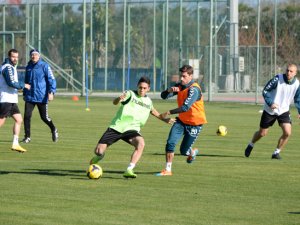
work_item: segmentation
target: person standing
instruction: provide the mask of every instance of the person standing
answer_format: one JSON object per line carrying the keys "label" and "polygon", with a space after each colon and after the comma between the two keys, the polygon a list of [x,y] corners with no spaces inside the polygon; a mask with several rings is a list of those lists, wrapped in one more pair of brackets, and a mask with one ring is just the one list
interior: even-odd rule
{"label": "person standing", "polygon": [[177,95],[177,101],[178,107],[174,109],[168,111],[162,114],[161,117],[164,118],[169,115],[175,114],[179,114],[176,120],[169,133],[165,149],[166,155],[166,165],[165,169],[155,175],[159,176],[172,176],[172,163],[174,156],[175,147],[179,140],[183,137],[180,148],[181,155],[187,156],[187,163],[192,163],[195,159],[198,153],[198,149],[192,149],[192,146],[201,132],[203,125],[207,123],[202,92],[200,86],[193,79],[193,68],[189,65],[184,65],[179,69],[180,75],[180,82],[162,92],[160,97],[163,99],[167,99],[173,96]]}
{"label": "person standing", "polygon": [[145,77],[141,77],[138,82],[138,90],[136,91],[129,90],[125,92],[121,95],[113,100],[113,105],[121,104],[109,127],[102,136],[99,141],[95,149],[95,156],[91,159],[90,164],[95,164],[99,162],[104,156],[106,149],[111,145],[119,140],[123,140],[134,147],[134,151],[131,157],[129,165],[123,175],[126,178],[136,178],[137,176],[133,170],[141,157],[145,146],[145,142],[144,139],[139,132],[142,126],[144,126],[148,118],[150,113],[157,118],[167,123],[173,124],[174,119],[170,118],[161,118],[159,112],[153,107],[152,100],[146,95],[150,88],[150,82],[149,78]]}
{"label": "person standing", "polygon": [[253,148],[255,143],[263,137],[267,135],[269,128],[277,121],[282,130],[282,134],[279,138],[276,148],[271,157],[273,159],[281,159],[280,153],[284,146],[286,145],[291,134],[291,126],[292,122],[289,110],[291,102],[294,101],[296,107],[298,111],[298,120],[300,117],[300,89],[299,80],[295,77],[297,73],[297,66],[294,64],[289,64],[286,69],[286,73],[277,75],[270,80],[268,82],[264,88],[262,94],[265,102],[263,111],[260,122],[260,126],[259,130],[255,132],[250,143],[248,145],[245,150],[245,157],[249,157]]}
{"label": "person standing", "polygon": [[31,119],[33,111],[36,105],[39,111],[40,117],[45,124],[51,129],[53,143],[58,141],[58,131],[55,126],[52,120],[48,114],[48,101],[52,101],[54,99],[54,95],[56,91],[56,81],[51,69],[49,65],[44,61],[40,57],[40,52],[36,49],[30,50],[30,55],[31,59],[26,67],[25,78],[25,83],[31,85],[31,89],[29,90],[24,89],[23,94],[24,99],[25,103],[24,124],[25,136],[22,142],[25,143],[29,143],[31,140]]}
{"label": "person standing", "polygon": [[16,67],[18,62],[19,52],[15,49],[10,49],[8,52],[8,56],[2,64],[1,70],[0,83],[0,127],[4,125],[7,117],[12,117],[15,122],[13,128],[13,141],[12,145],[11,150],[17,151],[22,153],[27,151],[19,145],[19,139],[20,129],[23,121],[22,116],[19,109],[17,104],[18,102],[18,90],[22,90],[24,88],[29,90],[31,85],[19,81]]}

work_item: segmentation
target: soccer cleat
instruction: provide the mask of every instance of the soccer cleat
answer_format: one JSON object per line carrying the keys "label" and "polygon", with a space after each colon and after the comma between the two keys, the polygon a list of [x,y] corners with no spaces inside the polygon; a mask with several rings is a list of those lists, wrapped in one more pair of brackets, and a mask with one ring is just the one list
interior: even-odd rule
{"label": "soccer cleat", "polygon": [[271,158],[274,159],[282,160],[280,159],[282,159],[279,153],[275,154],[273,153]]}
{"label": "soccer cleat", "polygon": [[23,148],[19,145],[12,145],[11,150],[16,151],[22,153],[26,152],[27,150]]}
{"label": "soccer cleat", "polygon": [[58,131],[56,128],[53,132],[52,130],[52,138],[53,142],[57,142],[58,140]]}
{"label": "soccer cleat", "polygon": [[25,137],[21,142],[26,144],[30,142],[31,140],[31,138],[29,137]]}
{"label": "soccer cleat", "polygon": [[245,157],[249,157],[253,148],[254,147],[249,144],[246,148],[245,151]]}
{"label": "soccer cleat", "polygon": [[136,178],[137,176],[133,171],[133,170],[128,169],[124,172],[123,177],[128,178]]}
{"label": "soccer cleat", "polygon": [[166,169],[162,170],[160,173],[154,174],[157,176],[172,176],[172,172],[170,171],[168,171]]}
{"label": "soccer cleat", "polygon": [[199,152],[199,150],[197,149],[192,150],[193,153],[192,154],[188,156],[186,161],[188,162],[186,163],[192,163],[195,159],[197,155]]}

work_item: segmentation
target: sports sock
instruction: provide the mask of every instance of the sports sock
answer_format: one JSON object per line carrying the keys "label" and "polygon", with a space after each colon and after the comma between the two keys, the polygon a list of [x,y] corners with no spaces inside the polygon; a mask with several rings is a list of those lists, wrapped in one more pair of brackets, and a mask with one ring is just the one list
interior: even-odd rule
{"label": "sports sock", "polygon": [[171,172],[172,166],[172,162],[167,162],[166,165],[166,171]]}
{"label": "sports sock", "polygon": [[127,170],[133,170],[135,166],[135,164],[134,163],[130,163],[128,167],[127,166]]}
{"label": "sports sock", "polygon": [[103,160],[104,155],[105,154],[101,155],[97,155],[92,158],[90,162],[90,164],[97,164],[102,158]]}
{"label": "sports sock", "polygon": [[281,150],[277,148],[276,148],[274,152],[274,154],[279,154]]}
{"label": "sports sock", "polygon": [[18,136],[17,135],[13,135],[13,145],[19,145]]}
{"label": "sports sock", "polygon": [[254,147],[254,143],[252,142],[251,142],[248,144],[252,147]]}

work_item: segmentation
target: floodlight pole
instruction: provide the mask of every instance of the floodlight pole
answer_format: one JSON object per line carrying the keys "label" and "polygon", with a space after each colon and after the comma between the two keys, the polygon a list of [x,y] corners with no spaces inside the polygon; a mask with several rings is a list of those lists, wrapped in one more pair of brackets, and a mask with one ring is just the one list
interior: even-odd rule
{"label": "floodlight pole", "polygon": [[83,33],[82,31],[83,37],[82,55],[82,96],[84,96],[86,85],[85,86],[86,74],[86,0],[84,0],[83,3]]}
{"label": "floodlight pole", "polygon": [[39,26],[38,33],[38,48],[40,52],[42,52],[41,47],[41,6],[42,8],[41,0],[39,0],[39,19],[38,28]]}
{"label": "floodlight pole", "polygon": [[277,69],[276,71],[277,67],[277,16],[278,10],[277,6],[278,4],[278,0],[275,0],[275,8],[274,12],[275,10],[274,26],[274,37],[275,35],[274,40],[274,71],[276,75],[277,71]]}
{"label": "floodlight pole", "polygon": [[257,105],[258,101],[258,94],[259,78],[260,64],[259,66],[260,56],[260,15],[261,17],[260,13],[261,9],[260,10],[261,5],[261,1],[259,0],[258,0],[257,9],[257,15],[258,13],[257,20],[257,49],[256,66],[256,87],[255,102]]}
{"label": "floodlight pole", "polygon": [[126,80],[125,74],[126,58],[126,12],[127,4],[127,0],[124,0],[123,11],[123,62],[122,79],[122,91],[125,91],[125,78]]}
{"label": "floodlight pole", "polygon": [[153,92],[156,92],[156,0],[153,0]]}
{"label": "floodlight pole", "polygon": [[105,73],[104,86],[104,90],[107,91],[107,81],[108,71],[107,67],[108,63],[108,4],[109,0],[106,0],[106,6],[105,27]]}
{"label": "floodlight pole", "polygon": [[179,67],[181,67],[182,63],[182,23],[183,25],[182,16],[182,0],[180,0],[180,21],[179,36]]}

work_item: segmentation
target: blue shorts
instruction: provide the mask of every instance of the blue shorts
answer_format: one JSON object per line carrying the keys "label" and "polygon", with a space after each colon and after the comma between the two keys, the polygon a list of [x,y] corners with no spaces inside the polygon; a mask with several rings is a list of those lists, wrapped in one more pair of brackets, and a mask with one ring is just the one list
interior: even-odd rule
{"label": "blue shorts", "polygon": [[176,145],[182,137],[183,135],[183,139],[181,143],[180,150],[181,155],[189,155],[190,150],[200,133],[202,129],[202,125],[200,125],[194,126],[185,124],[182,122],[177,118],[176,122],[173,125],[169,133],[169,136],[167,140],[166,149],[165,147],[166,152],[174,152],[175,150]]}

